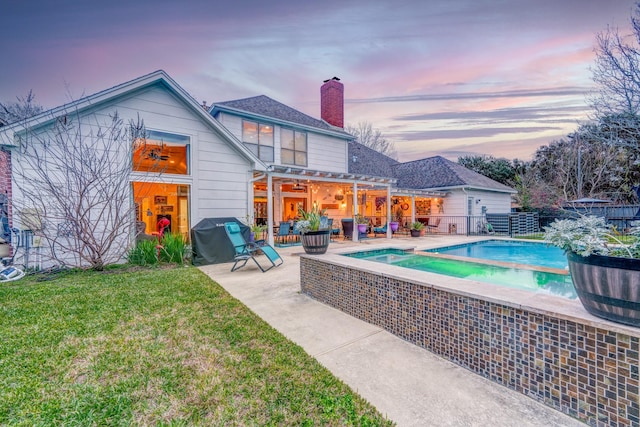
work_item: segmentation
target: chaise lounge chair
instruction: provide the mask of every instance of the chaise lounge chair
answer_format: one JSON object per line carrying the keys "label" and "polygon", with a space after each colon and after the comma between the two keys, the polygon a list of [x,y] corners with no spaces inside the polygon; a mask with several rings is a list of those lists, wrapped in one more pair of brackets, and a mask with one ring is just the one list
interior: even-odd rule
{"label": "chaise lounge chair", "polygon": [[[258,266],[263,273],[282,264],[283,260],[273,247],[268,244],[263,240],[259,240],[255,242],[246,242],[237,223],[233,222],[228,222],[224,224],[226,232],[235,250],[234,260],[235,262],[231,270],[232,272],[245,266],[249,259],[252,259]],[[261,252],[269,261],[272,265],[265,269],[256,258]]]}

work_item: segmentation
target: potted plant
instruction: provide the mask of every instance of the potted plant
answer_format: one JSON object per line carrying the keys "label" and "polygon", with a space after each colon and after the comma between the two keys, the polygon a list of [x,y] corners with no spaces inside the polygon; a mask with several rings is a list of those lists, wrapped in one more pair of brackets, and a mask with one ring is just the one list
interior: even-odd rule
{"label": "potted plant", "polygon": [[255,240],[256,236],[261,237],[262,237],[262,233],[267,229],[267,225],[261,225],[253,224],[249,226],[251,231],[250,236],[250,240],[253,241]]}
{"label": "potted plant", "polygon": [[586,310],[596,316],[609,320],[634,326],[640,326],[640,228],[633,227],[629,242],[623,242],[613,233],[610,225],[601,217],[583,216],[573,220],[557,220],[545,229],[545,242],[562,248],[566,252],[572,280],[579,298]]}
{"label": "potted plant", "polygon": [[422,222],[416,221],[411,224],[410,232],[412,237],[419,237],[424,236],[425,232],[425,226]]}
{"label": "potted plant", "polygon": [[365,234],[367,233],[367,229],[369,222],[368,218],[362,215],[358,214],[355,217],[355,221],[357,225],[359,234]]}
{"label": "potted plant", "polygon": [[315,205],[309,212],[299,207],[299,214],[302,219],[295,224],[295,229],[300,232],[302,246],[306,253],[313,254],[324,254],[327,250],[330,240],[330,235],[331,231],[328,224],[328,219],[325,220],[325,210],[321,210]]}
{"label": "potted plant", "polygon": [[394,217],[393,220],[389,224],[391,228],[392,232],[396,232],[398,229],[401,222],[402,224],[403,212],[402,207],[398,207],[394,213]]}

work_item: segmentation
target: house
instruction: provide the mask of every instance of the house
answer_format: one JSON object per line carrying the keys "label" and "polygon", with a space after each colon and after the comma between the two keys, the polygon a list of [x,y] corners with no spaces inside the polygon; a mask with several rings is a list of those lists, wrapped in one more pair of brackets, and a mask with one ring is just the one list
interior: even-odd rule
{"label": "house", "polygon": [[[24,122],[4,126],[0,130],[0,191],[13,201],[9,213],[11,226],[20,230],[31,230],[35,235],[55,232],[46,239],[55,241],[40,256],[65,260],[73,265],[84,263],[65,251],[63,241],[73,240],[73,233],[65,222],[64,213],[56,212],[56,200],[42,206],[29,206],[28,194],[34,190],[35,172],[24,153],[27,146],[36,151],[60,124],[76,123],[93,147],[104,154],[104,162],[128,166],[128,200],[117,203],[119,211],[131,212],[128,224],[104,222],[96,233],[106,233],[116,228],[124,237],[109,259],[114,262],[132,242],[136,222],[150,234],[162,218],[169,219],[169,231],[189,236],[190,227],[205,218],[218,217],[248,218],[269,225],[267,238],[273,243],[273,225],[296,218],[299,208],[308,209],[315,205],[336,221],[359,213],[368,216],[375,225],[381,225],[397,214],[405,225],[417,219],[446,214],[477,215],[476,204],[486,207],[482,211],[508,212],[512,190],[439,157],[414,162],[400,163],[354,142],[352,135],[344,131],[344,87],[338,78],[327,79],[321,87],[321,118],[317,119],[265,96],[261,96],[216,103],[207,111],[163,71],[157,71],[38,115]],[[114,116],[131,123],[144,123],[144,134],[120,142],[118,147],[107,147],[96,135]]]}

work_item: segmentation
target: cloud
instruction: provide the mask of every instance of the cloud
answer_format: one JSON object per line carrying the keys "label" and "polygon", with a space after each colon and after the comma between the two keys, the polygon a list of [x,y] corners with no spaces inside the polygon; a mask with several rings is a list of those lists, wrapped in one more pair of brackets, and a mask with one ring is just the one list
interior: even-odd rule
{"label": "cloud", "polygon": [[467,99],[513,98],[550,97],[566,96],[585,95],[589,92],[589,88],[581,87],[556,87],[558,88],[512,90],[488,92],[454,93],[430,94],[425,94],[398,96],[392,96],[372,98],[357,98],[345,99],[345,103],[379,103],[386,102],[445,101]]}

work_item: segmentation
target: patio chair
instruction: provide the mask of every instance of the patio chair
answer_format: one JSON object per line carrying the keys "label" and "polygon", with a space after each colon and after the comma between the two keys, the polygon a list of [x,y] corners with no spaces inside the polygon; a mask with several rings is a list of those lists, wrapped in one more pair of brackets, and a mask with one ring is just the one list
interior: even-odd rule
{"label": "patio chair", "polygon": [[435,218],[435,222],[432,224],[428,223],[426,226],[428,231],[430,232],[434,232],[438,230],[440,222],[441,222],[441,218]]}
{"label": "patio chair", "polygon": [[[228,222],[224,224],[226,233],[235,250],[234,261],[231,271],[235,271],[245,266],[249,259],[253,260],[263,273],[282,264],[283,260],[273,247],[268,244],[263,240],[259,240],[255,242],[246,242],[237,223],[233,222]],[[269,261],[271,266],[265,268],[260,264],[256,258],[261,252]]]}
{"label": "patio chair", "polygon": [[339,229],[341,228],[334,228],[333,225],[333,218],[329,218],[328,221],[328,229],[332,230],[331,231],[330,236],[331,240],[332,238],[333,240],[334,236],[339,236],[341,230]]}
{"label": "patio chair", "polygon": [[343,235],[344,239],[352,239],[353,233],[353,228],[354,224],[352,218],[345,218],[341,220],[343,232]]}
{"label": "patio chair", "polygon": [[373,227],[373,230],[374,236],[381,234],[386,235],[387,233],[387,223],[384,223],[386,224],[382,227]]}
{"label": "patio chair", "polygon": [[300,231],[296,226],[298,222],[297,220],[294,224],[292,231],[292,235],[291,237],[294,243],[300,242],[301,235]]}
{"label": "patio chair", "polygon": [[280,240],[280,243],[284,243],[290,239],[290,223],[284,221],[280,223],[276,237],[275,235],[276,241]]}

